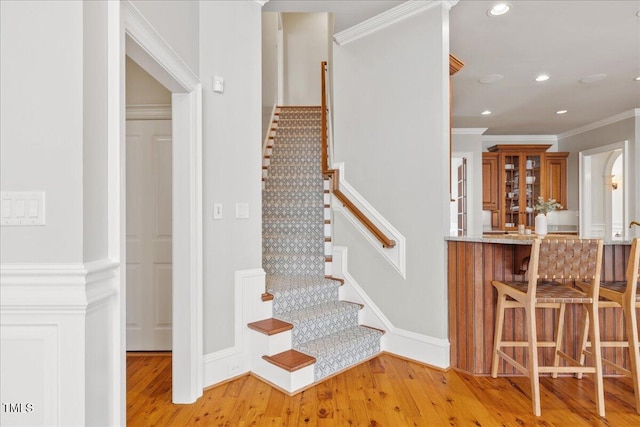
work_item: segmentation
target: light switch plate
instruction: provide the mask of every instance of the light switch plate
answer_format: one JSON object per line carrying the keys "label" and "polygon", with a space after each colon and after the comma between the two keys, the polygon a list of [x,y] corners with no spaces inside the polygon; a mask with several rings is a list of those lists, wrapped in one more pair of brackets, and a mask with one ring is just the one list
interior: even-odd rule
{"label": "light switch plate", "polygon": [[248,219],[249,217],[249,207],[248,203],[236,203],[236,219]]}
{"label": "light switch plate", "polygon": [[45,225],[45,193],[42,191],[27,191],[23,192],[0,192],[1,205],[0,216],[0,225],[5,226],[32,226]]}
{"label": "light switch plate", "polygon": [[223,210],[222,203],[214,203],[213,206],[213,219],[223,219]]}
{"label": "light switch plate", "polygon": [[220,76],[213,76],[213,92],[222,93],[224,92],[224,78]]}

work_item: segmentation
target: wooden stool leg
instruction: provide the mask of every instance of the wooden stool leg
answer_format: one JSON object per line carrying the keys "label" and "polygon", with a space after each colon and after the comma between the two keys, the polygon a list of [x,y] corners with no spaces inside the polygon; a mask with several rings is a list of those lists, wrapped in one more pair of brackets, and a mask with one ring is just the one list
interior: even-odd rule
{"label": "wooden stool leg", "polygon": [[[587,347],[588,339],[589,323],[588,310],[584,309],[582,311],[581,329],[581,333],[579,343],[579,351],[578,360],[580,365],[584,366],[586,357],[585,352]],[[576,374],[576,378],[582,379],[584,373],[580,372]]]}
{"label": "wooden stool leg", "polygon": [[597,409],[599,416],[605,417],[605,412],[604,389],[603,383],[602,360],[600,341],[599,318],[597,301],[592,304],[585,304],[585,305],[589,312],[588,314],[590,319],[589,326],[592,353],[592,357],[595,369],[594,378],[595,391],[596,395],[595,397]]}
{"label": "wooden stool leg", "polygon": [[[562,344],[564,329],[564,325],[566,304],[561,303],[558,313],[558,318],[556,332],[556,338],[554,352],[554,359],[553,366],[558,368],[560,359],[559,352],[561,348]],[[552,372],[552,378],[558,378],[558,372]]]}
{"label": "wooden stool leg", "polygon": [[637,414],[640,414],[640,358],[639,341],[637,325],[637,318],[635,304],[628,305],[626,301],[623,307],[629,347],[629,356],[631,368],[631,373],[634,389],[634,394]]}
{"label": "wooden stool leg", "polygon": [[525,307],[526,324],[528,344],[528,373],[531,383],[531,395],[533,406],[533,412],[535,416],[541,416],[541,410],[540,393],[539,372],[538,359],[536,317],[535,309],[532,305],[531,307]]}
{"label": "wooden stool leg", "polygon": [[504,294],[498,293],[498,296],[496,310],[496,323],[494,337],[494,344],[492,362],[491,375],[493,378],[497,378],[497,374],[499,362],[500,358],[497,351],[501,348],[502,335],[504,323],[505,309],[506,295]]}

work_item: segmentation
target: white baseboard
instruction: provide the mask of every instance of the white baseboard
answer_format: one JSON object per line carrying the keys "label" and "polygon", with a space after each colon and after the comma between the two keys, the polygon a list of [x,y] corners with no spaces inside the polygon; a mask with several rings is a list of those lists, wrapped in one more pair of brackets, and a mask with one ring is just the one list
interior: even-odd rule
{"label": "white baseboard", "polygon": [[353,277],[348,273],[347,254],[347,247],[333,246],[333,259],[335,276],[345,279],[345,284],[340,288],[341,298],[347,300],[364,304],[364,308],[361,310],[360,319],[361,323],[387,331],[382,338],[382,350],[400,356],[444,369],[450,367],[450,345],[448,340],[431,337],[395,327],[392,323],[369,297]]}
{"label": "white baseboard", "polygon": [[205,388],[225,381],[234,377],[248,373],[249,369],[244,362],[244,357],[242,351],[235,347],[208,354],[203,357],[203,383]]}
{"label": "white baseboard", "polygon": [[[261,363],[260,355],[252,354],[249,331],[246,325],[253,321],[271,317],[271,302],[261,302],[261,296],[265,288],[265,274],[262,268],[235,272],[235,343],[233,347],[207,354],[203,358],[203,387],[210,387],[241,375],[255,371],[264,375],[257,364]],[[386,352],[444,369],[449,366],[449,342],[445,339],[440,339],[397,328],[392,323],[368,296],[353,277],[347,272],[347,248],[336,246],[332,251],[334,276],[346,279],[340,290],[341,299],[365,304],[360,316],[360,323],[387,331],[382,340],[381,349]],[[301,387],[298,383],[288,385],[276,382],[278,386],[286,390],[295,390]],[[265,378],[270,378],[274,375],[265,375]]]}
{"label": "white baseboard", "polygon": [[250,350],[248,329],[246,325],[250,322],[264,318],[271,317],[271,303],[264,302],[260,299],[265,290],[265,273],[263,268],[247,270],[235,271],[235,300],[234,305],[235,319],[234,346],[218,351],[204,355],[203,360],[203,387],[209,387],[237,376],[245,374],[251,370],[250,361]]}
{"label": "white baseboard", "polygon": [[382,350],[399,356],[444,369],[450,367],[450,346],[449,341],[428,336],[397,328],[394,329],[382,337]]}

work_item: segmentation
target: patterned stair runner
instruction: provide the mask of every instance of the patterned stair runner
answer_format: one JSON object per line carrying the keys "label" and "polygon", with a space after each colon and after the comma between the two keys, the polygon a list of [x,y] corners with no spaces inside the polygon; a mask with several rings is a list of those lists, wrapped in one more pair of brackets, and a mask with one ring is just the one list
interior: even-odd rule
{"label": "patterned stair runner", "polygon": [[267,274],[267,292],[274,295],[273,306],[274,317],[293,324],[292,339],[293,349],[315,357],[314,378],[317,381],[377,354],[380,350],[381,331],[358,325],[360,305],[339,300],[339,282],[325,277],[324,230],[324,182],[321,170],[321,107],[281,107],[263,193],[263,267]]}

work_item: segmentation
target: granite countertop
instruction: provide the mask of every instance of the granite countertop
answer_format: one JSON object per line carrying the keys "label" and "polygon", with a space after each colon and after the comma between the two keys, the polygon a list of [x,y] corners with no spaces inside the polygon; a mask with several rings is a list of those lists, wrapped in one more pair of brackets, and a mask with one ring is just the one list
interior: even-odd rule
{"label": "granite countertop", "polygon": [[[518,245],[530,245],[536,236],[535,234],[527,235],[520,235],[516,233],[488,233],[481,236],[445,236],[445,241],[461,241],[468,242],[491,243]],[[618,240],[616,241],[604,241],[605,245],[631,245],[631,240]],[[577,237],[579,236],[564,234],[547,234],[544,238],[564,238]]]}

